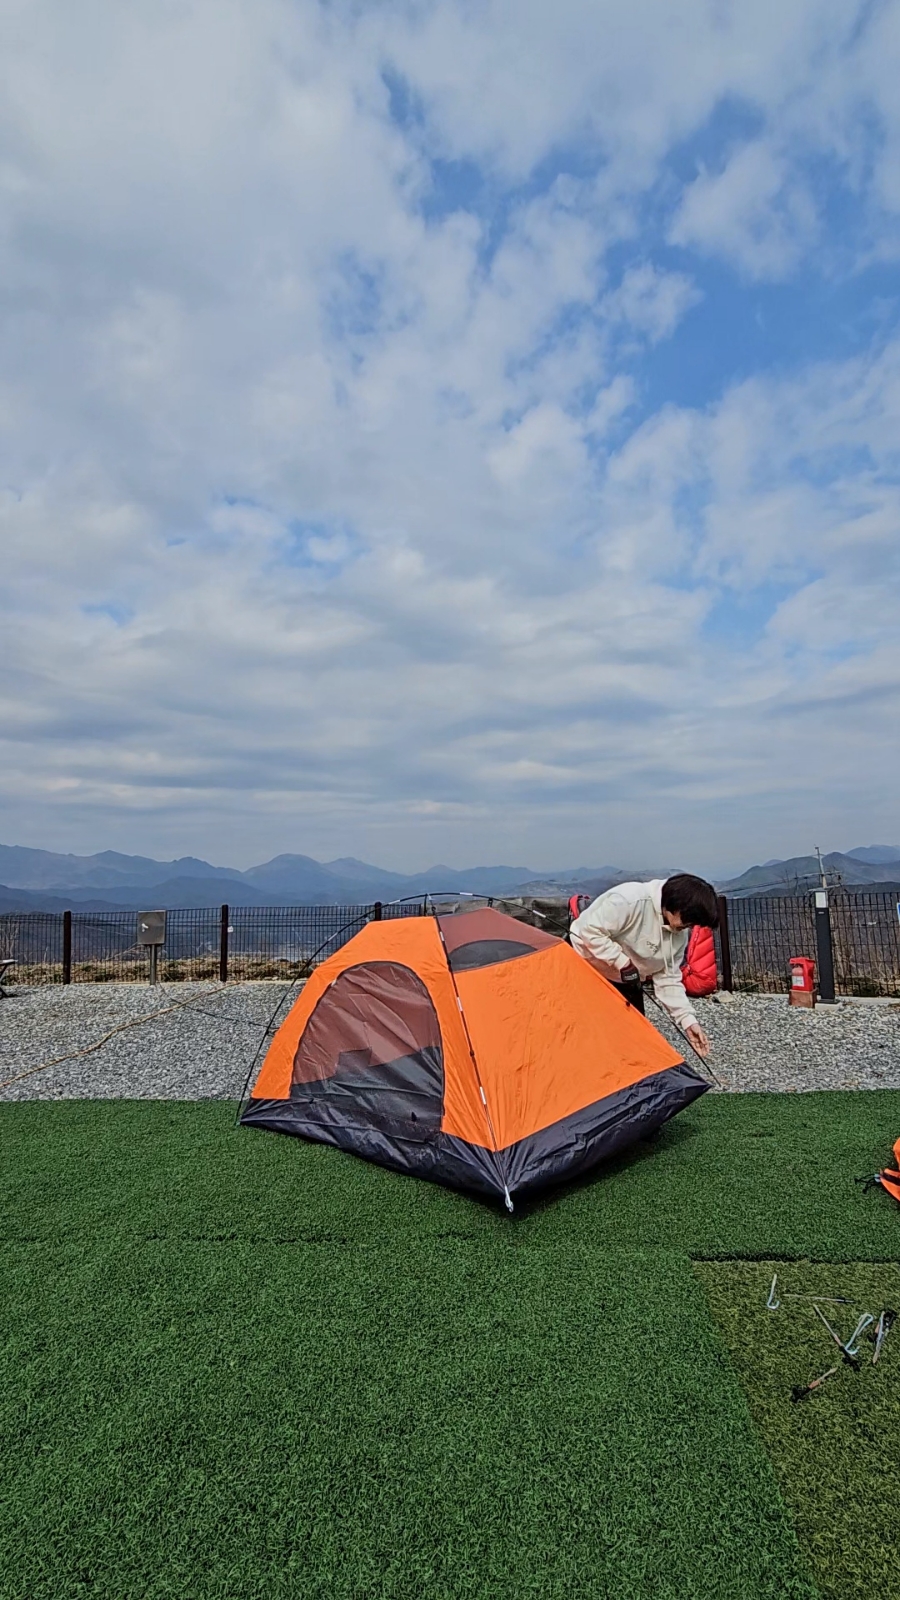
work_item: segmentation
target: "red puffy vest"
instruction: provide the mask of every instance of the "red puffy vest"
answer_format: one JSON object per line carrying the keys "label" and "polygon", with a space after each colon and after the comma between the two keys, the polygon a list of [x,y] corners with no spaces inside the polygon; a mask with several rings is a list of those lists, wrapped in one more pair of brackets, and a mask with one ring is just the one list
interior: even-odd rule
{"label": "red puffy vest", "polygon": [[696,925],[691,932],[682,969],[682,977],[686,994],[696,997],[714,993],[718,985],[718,980],[715,947],[712,929]]}

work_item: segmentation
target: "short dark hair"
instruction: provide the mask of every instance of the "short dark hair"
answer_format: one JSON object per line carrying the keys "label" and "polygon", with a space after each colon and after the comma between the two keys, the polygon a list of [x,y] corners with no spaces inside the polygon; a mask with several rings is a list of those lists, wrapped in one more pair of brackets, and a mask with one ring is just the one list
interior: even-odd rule
{"label": "short dark hair", "polygon": [[684,926],[703,926],[713,929],[718,926],[719,918],[716,892],[711,884],[693,875],[681,873],[671,877],[664,883],[661,894],[662,909],[673,913],[679,913]]}

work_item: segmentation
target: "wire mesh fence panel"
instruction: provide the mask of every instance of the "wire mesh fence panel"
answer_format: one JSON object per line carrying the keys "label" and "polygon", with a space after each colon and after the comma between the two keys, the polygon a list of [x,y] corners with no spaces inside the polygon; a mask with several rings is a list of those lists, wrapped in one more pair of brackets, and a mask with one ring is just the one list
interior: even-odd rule
{"label": "wire mesh fence panel", "polygon": [[71,982],[104,982],[147,981],[149,973],[149,951],[137,944],[137,918],[134,912],[74,912],[72,919],[72,955]]}
{"label": "wire mesh fence panel", "polygon": [[296,973],[298,965],[314,966],[338,949],[373,918],[374,904],[350,906],[233,907],[229,915],[229,978],[240,979],[288,978]]}
{"label": "wire mesh fence panel", "polygon": [[[299,964],[315,965],[341,946],[378,913],[374,904],[351,906],[230,907],[226,933],[230,979],[293,976]],[[150,949],[138,943],[138,914],[129,911],[71,913],[70,982],[148,982],[150,974]],[[15,961],[9,978],[17,986],[64,982],[64,914],[23,912],[0,915],[0,957]],[[167,911],[165,942],[159,952],[158,979],[165,982],[217,979],[220,973],[221,939],[221,907]],[[423,915],[424,899],[382,906],[383,918]]]}
{"label": "wire mesh fence panel", "polygon": [[[289,978],[327,958],[371,920],[428,915],[436,908],[429,895],[398,902],[349,906],[231,907],[226,930],[229,979]],[[813,896],[806,894],[728,900],[728,913],[734,989],[752,992],[783,993],[789,988],[788,961],[793,956],[816,956]],[[837,994],[865,996],[900,995],[900,926],[896,898],[891,892],[831,891],[829,895]],[[149,950],[138,943],[138,915],[131,911],[71,913],[69,971],[72,982],[148,981],[150,973]],[[7,982],[25,986],[65,982],[66,943],[63,913],[25,912],[0,915],[0,958],[15,962]],[[218,978],[220,971],[221,907],[168,911],[157,976],[164,982]],[[448,897],[436,909],[466,909],[481,902],[465,900],[456,905]],[[721,940],[717,934],[717,956],[722,969]]]}
{"label": "wire mesh fence panel", "polygon": [[382,919],[386,920],[427,914],[426,896],[419,896],[399,901],[382,903],[381,910]]}
{"label": "wire mesh fence panel", "polygon": [[788,963],[792,956],[815,956],[816,948],[813,902],[811,895],[728,899],[728,914],[734,987],[736,991],[770,993],[786,992],[790,985]]}
{"label": "wire mesh fence panel", "polygon": [[900,916],[897,896],[889,892],[851,892],[830,890],[829,895],[836,993],[861,996],[900,996]]}
{"label": "wire mesh fence panel", "polygon": [[[71,982],[148,982],[150,974],[150,950],[138,942],[138,915],[131,910],[124,912],[73,913]],[[158,979],[165,982],[211,979],[218,977],[219,907],[167,911],[165,940],[159,951]]]}
{"label": "wire mesh fence panel", "polygon": [[170,982],[218,979],[219,973],[220,907],[197,909],[183,909],[167,912],[166,941],[160,953],[159,976],[163,981]]}
{"label": "wire mesh fence panel", "polygon": [[8,976],[8,981],[17,985],[39,985],[63,982],[63,915],[59,913],[14,912],[0,915],[0,961],[11,960],[15,963]]}

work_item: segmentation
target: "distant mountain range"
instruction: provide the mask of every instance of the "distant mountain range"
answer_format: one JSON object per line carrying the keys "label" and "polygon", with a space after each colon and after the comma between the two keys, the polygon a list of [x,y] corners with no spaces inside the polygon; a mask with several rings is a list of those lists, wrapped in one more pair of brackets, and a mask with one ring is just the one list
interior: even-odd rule
{"label": "distant mountain range", "polygon": [[631,873],[614,867],[578,868],[562,873],[541,874],[528,867],[488,866],[459,870],[439,864],[423,873],[408,875],[388,871],[349,857],[322,864],[306,855],[284,854],[246,871],[216,866],[192,856],[166,862],[108,851],[89,856],[64,855],[42,850],[0,845],[0,911],[22,909],[60,910],[69,907],[97,910],[130,907],[137,909],[203,907],[225,902],[235,905],[348,904],[388,901],[444,891],[498,896],[513,893],[570,893],[588,884],[596,893]]}
{"label": "distant mountain range", "polygon": [[[880,846],[855,847],[844,854],[836,852],[823,855],[822,861],[830,886],[900,888],[900,847]],[[794,894],[810,891],[821,882],[818,859],[813,855],[772,861],[753,867],[738,877],[717,885],[722,892],[733,897],[766,894]]]}
{"label": "distant mountain range", "polygon": [[[445,891],[456,894],[557,896],[580,892],[595,895],[621,881],[667,876],[678,867],[664,866],[578,868],[542,873],[527,867],[486,866],[460,870],[438,865],[423,873],[408,875],[387,871],[350,857],[322,864],[305,855],[283,854],[244,872],[190,857],[167,862],[108,851],[85,857],[22,847],[0,845],[0,913],[19,910],[195,908],[216,905],[352,904],[394,900]],[[900,847],[865,846],[823,857],[830,882],[853,886],[900,886]],[[804,892],[819,883],[818,864],[814,855],[764,863],[717,887],[732,896]]]}

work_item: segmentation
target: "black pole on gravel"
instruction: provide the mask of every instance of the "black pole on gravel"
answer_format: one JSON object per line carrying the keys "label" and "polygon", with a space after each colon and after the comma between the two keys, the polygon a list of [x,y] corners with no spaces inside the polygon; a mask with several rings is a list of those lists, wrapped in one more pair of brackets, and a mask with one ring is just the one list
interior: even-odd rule
{"label": "black pole on gravel", "polygon": [[226,983],[228,974],[228,949],[229,927],[229,908],[228,904],[222,904],[220,910],[220,945],[219,978],[221,983]]}
{"label": "black pole on gravel", "polygon": [[62,981],[65,986],[71,983],[72,953],[72,911],[68,909],[63,912],[63,962]]}
{"label": "black pole on gravel", "polygon": [[717,900],[719,919],[720,948],[722,964],[722,988],[728,992],[733,992],[733,977],[728,908],[728,903],[725,895],[718,895]]}
{"label": "black pole on gravel", "polygon": [[815,891],[815,924],[819,997],[820,1002],[828,1004],[835,1002],[835,990],[832,931],[827,889],[822,888]]}

